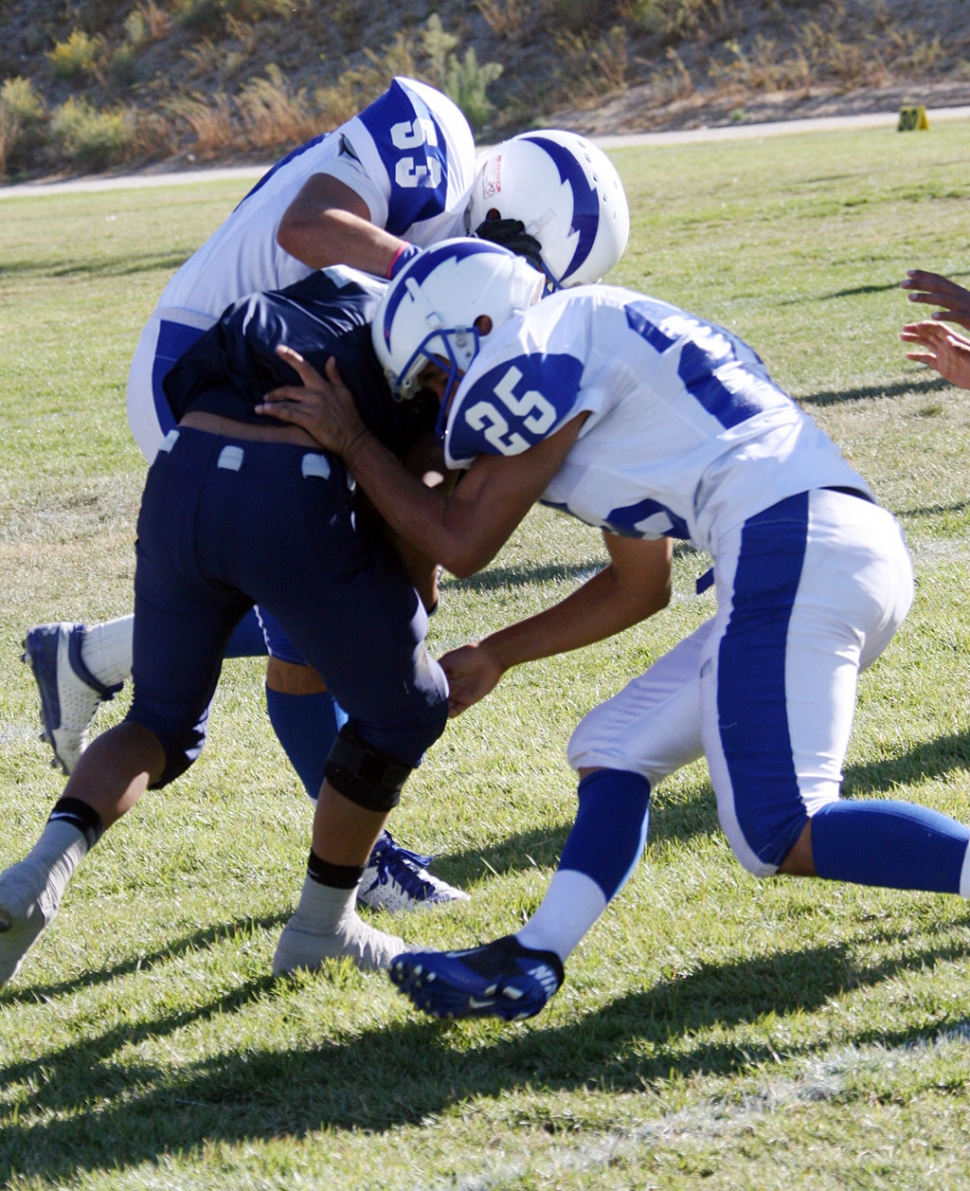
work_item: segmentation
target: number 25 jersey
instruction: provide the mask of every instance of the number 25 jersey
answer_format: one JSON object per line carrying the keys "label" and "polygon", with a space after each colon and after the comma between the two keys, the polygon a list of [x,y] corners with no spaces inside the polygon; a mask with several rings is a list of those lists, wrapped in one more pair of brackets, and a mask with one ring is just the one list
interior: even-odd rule
{"label": "number 25 jersey", "polygon": [[729,332],[662,301],[618,288],[599,285],[565,290],[516,315],[483,344],[455,396],[445,425],[445,456],[450,467],[466,467],[480,454],[519,455],[582,413],[588,414],[578,437],[541,500],[593,525],[625,536],[686,538],[713,554],[719,535],[788,496],[819,487],[850,487],[870,496],[868,487],[809,416],[771,380],[757,353]]}

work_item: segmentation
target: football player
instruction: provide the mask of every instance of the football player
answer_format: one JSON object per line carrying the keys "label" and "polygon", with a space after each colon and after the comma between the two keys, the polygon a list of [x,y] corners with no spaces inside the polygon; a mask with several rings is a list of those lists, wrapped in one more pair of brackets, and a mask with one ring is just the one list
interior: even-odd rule
{"label": "football player", "polygon": [[[546,899],[532,921],[516,934],[468,951],[404,953],[391,965],[392,978],[417,1006],[439,1016],[530,1017],[563,982],[563,962],[628,876],[644,847],[651,783],[703,747],[716,796],[721,825],[743,867],[760,877],[781,873],[970,896],[969,829],[942,814],[903,801],[840,800],[841,768],[853,719],[857,674],[879,656],[908,611],[913,595],[912,569],[900,528],[825,434],[771,379],[756,353],[727,331],[657,299],[605,285],[566,290],[533,305],[507,300],[516,293],[502,249],[459,240],[430,248],[410,262],[384,296],[374,324],[375,347],[400,394],[431,386],[439,393],[446,462],[467,472],[450,496],[422,489],[362,425],[332,364],[324,377],[282,348],[304,381],[269,395],[265,408],[339,453],[389,525],[460,576],[484,567],[537,499],[604,530],[612,564],[560,604],[487,645],[492,676],[511,664],[600,640],[662,606],[667,591],[671,538],[686,538],[711,555],[719,609],[709,624],[580,723],[569,750],[580,777],[578,815]],[[656,734],[668,706],[675,744]]]}
{"label": "football player", "polygon": [[143,494],[136,547],[133,701],[123,723],[102,735],[80,756],[37,844],[26,858],[0,874],[0,987],[15,975],[28,949],[56,913],[70,874],[107,827],[134,806],[146,788],[161,788],[179,776],[199,756],[224,650],[235,626],[257,600],[273,616],[334,692],[348,716],[328,756],[314,818],[312,848],[299,907],[283,931],[273,963],[274,974],[318,966],[327,956],[348,956],[364,967],[383,967],[405,946],[400,938],[372,929],[358,918],[353,905],[365,863],[408,774],[445,727],[448,684],[423,645],[428,618],[415,586],[429,605],[435,601],[436,568],[410,551],[410,575],[393,549],[360,517],[342,461],[322,451],[305,431],[253,413],[267,388],[297,378],[273,352],[280,340],[296,341],[320,367],[334,354],[353,385],[364,422],[396,454],[413,447],[430,427],[421,407],[392,402],[370,344],[369,322],[382,290],[362,274],[315,273],[281,292],[253,296],[236,304],[180,358],[164,380],[168,406],[178,423],[160,441]]}
{"label": "football player", "polygon": [[[161,434],[174,423],[160,384],[171,364],[230,301],[253,290],[274,288],[306,275],[310,267],[343,261],[388,277],[422,245],[463,231],[469,215],[482,237],[505,243],[545,271],[550,289],[599,280],[624,253],[629,231],[629,213],[620,178],[605,155],[585,139],[569,132],[547,131],[523,134],[482,155],[472,186],[471,135],[460,113],[443,95],[413,80],[397,79],[388,93],[336,132],[311,142],[277,164],[173,278],[143,333],[129,377],[129,420],[142,449],[151,460]],[[43,732],[65,772],[70,772],[86,742],[89,725],[99,703],[112,697],[130,674],[132,624],[129,616],[94,627],[73,623],[37,626],[26,636],[24,658],[31,664],[41,695]],[[229,645],[227,657],[269,651],[266,696],[271,723],[309,796],[314,799],[342,714],[318,675],[308,668],[270,616],[261,613],[258,633],[246,617]],[[465,897],[427,870],[431,857],[416,855],[382,833],[358,895],[367,906],[396,910]]]}

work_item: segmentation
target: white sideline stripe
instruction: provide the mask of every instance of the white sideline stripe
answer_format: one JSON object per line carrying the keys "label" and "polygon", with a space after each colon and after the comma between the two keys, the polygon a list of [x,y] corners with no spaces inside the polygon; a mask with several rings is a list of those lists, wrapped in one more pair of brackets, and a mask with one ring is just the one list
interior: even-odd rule
{"label": "white sideline stripe", "polygon": [[0,747],[2,747],[24,741],[37,741],[39,734],[39,723],[30,722],[4,721],[0,723]]}
{"label": "white sideline stripe", "polygon": [[[806,133],[895,127],[899,118],[898,111],[847,116],[819,117],[792,120],[662,132],[618,134],[589,138],[603,150],[611,150],[652,145],[657,146],[754,139]],[[0,198],[35,197],[54,194],[92,192],[122,189],[137,189],[250,178],[256,179],[268,170],[272,163],[261,165],[136,174],[0,186]],[[926,109],[931,128],[934,124],[970,119],[970,106]],[[480,153],[491,146],[477,146]]]}
{"label": "white sideline stripe", "polygon": [[[848,131],[858,129],[883,128],[896,128],[899,118],[898,111],[847,116],[819,117],[792,120],[641,134],[619,134],[594,138],[596,144],[604,150],[647,145],[662,145],[754,139],[813,132]],[[934,124],[970,119],[970,106],[926,110],[931,129]]]}
{"label": "white sideline stripe", "polygon": [[640,1126],[601,1133],[573,1146],[554,1146],[540,1153],[534,1160],[508,1160],[472,1174],[457,1174],[448,1185],[464,1191],[489,1191],[499,1184],[509,1183],[530,1173],[553,1177],[557,1171],[592,1172],[624,1158],[633,1165],[647,1147],[651,1153],[668,1144],[704,1142],[742,1128],[749,1128],[756,1119],[784,1111],[789,1106],[832,1099],[843,1092],[851,1074],[898,1068],[936,1058],[945,1049],[958,1046],[964,1052],[970,1042],[970,1024],[963,1023],[932,1038],[896,1047],[873,1045],[841,1048],[797,1065],[794,1075],[768,1078],[757,1091],[735,1098],[709,1098],[678,1112],[667,1114]]}

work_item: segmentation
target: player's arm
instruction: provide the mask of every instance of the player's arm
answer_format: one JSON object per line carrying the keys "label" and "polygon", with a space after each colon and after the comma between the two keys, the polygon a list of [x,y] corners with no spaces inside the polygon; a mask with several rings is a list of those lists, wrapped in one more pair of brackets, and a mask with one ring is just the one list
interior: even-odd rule
{"label": "player's arm", "polygon": [[604,539],[611,563],[560,602],[538,614],[503,629],[476,643],[453,650],[440,659],[450,685],[449,714],[455,717],[489,693],[510,667],[579,648],[609,637],[649,617],[666,606],[670,599],[671,540],[647,540],[624,538],[604,531]]}
{"label": "player's arm", "polygon": [[[439,565],[437,560],[430,558],[393,530],[382,520],[385,533],[403,562],[425,608],[430,612],[437,606],[439,595],[438,589]],[[450,492],[460,473],[449,471],[446,467],[441,449],[433,434],[428,433],[420,437],[402,458],[405,468],[418,477],[425,486],[445,493]]]}
{"label": "player's arm", "polygon": [[938,306],[943,308],[931,316],[935,319],[949,321],[970,329],[970,292],[944,276],[923,270],[908,270],[907,276],[900,284],[901,288],[910,291],[908,297],[911,302]]}
{"label": "player's arm", "polygon": [[325,447],[341,455],[356,480],[390,527],[428,557],[436,559],[457,577],[466,577],[487,565],[552,480],[579,433],[586,414],[577,415],[551,435],[517,456],[478,456],[451,495],[427,488],[365,427],[332,359],[328,362],[324,379],[293,350],[281,346],[277,352],[301,375],[302,386],[284,386],[268,394],[257,411],[303,427]]}
{"label": "player's arm", "polygon": [[305,183],[284,213],[277,232],[277,242],[282,249],[312,268],[322,268],[343,263],[378,276],[386,276],[393,260],[408,244],[372,223],[368,206],[357,192],[340,180],[327,174],[313,174]]}

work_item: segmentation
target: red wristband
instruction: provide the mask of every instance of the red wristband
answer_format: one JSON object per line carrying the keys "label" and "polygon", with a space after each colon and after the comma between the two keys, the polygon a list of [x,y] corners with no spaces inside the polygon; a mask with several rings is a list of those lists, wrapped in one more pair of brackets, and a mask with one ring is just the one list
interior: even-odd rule
{"label": "red wristband", "polygon": [[418,247],[405,241],[396,252],[389,263],[386,274],[387,279],[392,280],[409,259],[420,251]]}

